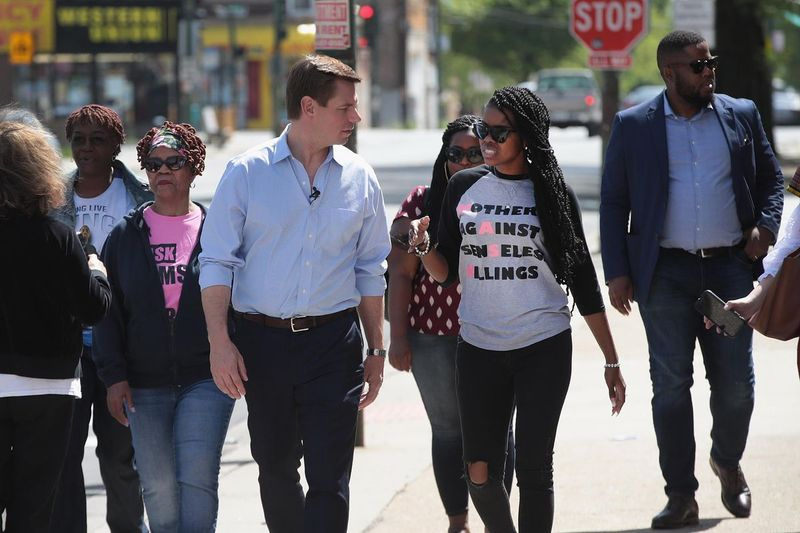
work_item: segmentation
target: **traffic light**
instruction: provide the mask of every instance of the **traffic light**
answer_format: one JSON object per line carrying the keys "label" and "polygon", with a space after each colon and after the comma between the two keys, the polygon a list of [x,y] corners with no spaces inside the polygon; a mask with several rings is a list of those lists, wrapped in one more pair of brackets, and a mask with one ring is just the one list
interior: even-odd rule
{"label": "traffic light", "polygon": [[369,47],[374,49],[377,43],[378,27],[377,13],[374,5],[369,2],[365,2],[358,5],[358,22],[359,30],[358,45],[362,48]]}

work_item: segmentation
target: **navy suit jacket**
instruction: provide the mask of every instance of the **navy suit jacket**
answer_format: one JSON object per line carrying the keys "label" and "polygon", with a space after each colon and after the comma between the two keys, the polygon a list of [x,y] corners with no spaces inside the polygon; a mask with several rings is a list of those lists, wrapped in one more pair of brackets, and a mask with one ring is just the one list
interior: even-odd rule
{"label": "navy suit jacket", "polygon": [[[602,178],[600,215],[601,251],[606,282],[621,276],[628,276],[633,280],[634,297],[638,302],[646,301],[660,250],[659,244],[663,230],[668,197],[669,175],[663,92],[654,99],[618,113],[614,120],[606,153]],[[766,137],[759,113],[751,100],[734,98],[716,93],[713,100],[713,107],[726,137],[731,159],[731,177],[738,217],[743,231],[756,226],[766,228],[777,237],[783,206],[783,176],[778,162]],[[760,261],[754,264],[754,275],[761,270]]]}

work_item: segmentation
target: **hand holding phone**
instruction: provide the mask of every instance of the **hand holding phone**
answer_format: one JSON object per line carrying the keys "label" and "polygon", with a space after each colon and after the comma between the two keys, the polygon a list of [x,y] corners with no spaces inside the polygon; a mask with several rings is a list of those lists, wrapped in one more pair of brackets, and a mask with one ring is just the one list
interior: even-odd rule
{"label": "hand holding phone", "polygon": [[736,336],[746,322],[744,318],[734,311],[724,308],[725,302],[710,290],[705,290],[695,304],[695,309],[714,323],[725,335],[732,336]]}

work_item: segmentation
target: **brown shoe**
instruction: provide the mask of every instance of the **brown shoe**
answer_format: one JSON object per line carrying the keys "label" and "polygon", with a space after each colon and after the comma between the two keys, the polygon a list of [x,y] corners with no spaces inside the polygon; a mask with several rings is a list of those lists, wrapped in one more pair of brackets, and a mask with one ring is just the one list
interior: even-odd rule
{"label": "brown shoe", "polygon": [[743,518],[749,517],[751,512],[751,493],[747,484],[740,466],[737,465],[736,469],[728,469],[720,466],[711,456],[709,460],[712,471],[717,475],[721,483],[721,499],[724,506],[728,511],[736,517]]}
{"label": "brown shoe", "polygon": [[676,493],[668,495],[668,501],[664,509],[652,519],[651,529],[675,529],[690,525],[696,525],[699,521],[699,514],[698,505],[694,497]]}

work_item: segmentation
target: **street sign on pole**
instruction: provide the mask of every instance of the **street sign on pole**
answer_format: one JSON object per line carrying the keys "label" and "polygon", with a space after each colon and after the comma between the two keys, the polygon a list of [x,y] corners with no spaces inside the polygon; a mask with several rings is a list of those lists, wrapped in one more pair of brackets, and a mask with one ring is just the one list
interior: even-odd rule
{"label": "street sign on pole", "polygon": [[315,4],[316,20],[315,19],[316,28],[315,49],[320,50],[346,50],[352,47],[351,18],[350,0],[317,0]]}
{"label": "street sign on pole", "polygon": [[572,0],[570,12],[570,33],[590,51],[589,67],[601,69],[628,69],[631,65],[630,49],[648,33],[648,0]]}
{"label": "street sign on pole", "polygon": [[588,66],[593,69],[602,70],[622,70],[630,68],[632,64],[632,58],[630,54],[624,53],[622,54],[590,54],[588,61]]}
{"label": "street sign on pole", "polygon": [[706,40],[712,50],[715,46],[715,0],[673,0],[673,30],[681,30],[694,31],[701,34]]}
{"label": "street sign on pole", "polygon": [[11,32],[9,35],[9,62],[12,64],[31,64],[34,53],[34,44],[33,37],[31,32]]}

